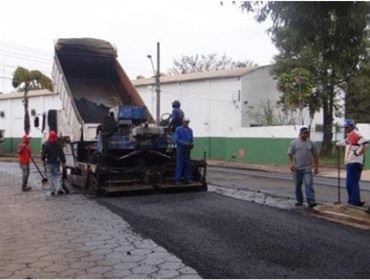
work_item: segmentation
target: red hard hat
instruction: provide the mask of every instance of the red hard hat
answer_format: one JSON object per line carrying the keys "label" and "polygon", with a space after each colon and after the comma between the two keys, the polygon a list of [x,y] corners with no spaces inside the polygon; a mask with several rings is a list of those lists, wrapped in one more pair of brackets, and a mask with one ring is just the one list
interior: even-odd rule
{"label": "red hard hat", "polygon": [[58,138],[57,134],[56,132],[52,130],[52,131],[49,132],[48,141],[51,142],[56,142]]}

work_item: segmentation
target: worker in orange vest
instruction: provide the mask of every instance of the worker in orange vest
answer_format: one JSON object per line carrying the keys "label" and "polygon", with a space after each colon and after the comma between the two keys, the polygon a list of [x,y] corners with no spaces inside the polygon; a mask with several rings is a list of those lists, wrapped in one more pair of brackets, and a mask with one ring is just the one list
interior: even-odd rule
{"label": "worker in orange vest", "polygon": [[27,192],[25,191],[29,191],[33,188],[27,186],[30,170],[31,149],[30,142],[30,138],[27,134],[22,137],[22,141],[18,146],[18,156],[20,167],[22,171],[23,176],[22,177],[22,191]]}

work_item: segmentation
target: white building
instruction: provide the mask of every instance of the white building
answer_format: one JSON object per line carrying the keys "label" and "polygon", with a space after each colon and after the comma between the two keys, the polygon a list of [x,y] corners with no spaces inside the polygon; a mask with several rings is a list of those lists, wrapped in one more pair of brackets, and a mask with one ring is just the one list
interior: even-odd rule
{"label": "white building", "polygon": [[[253,68],[252,70],[244,68],[188,74],[176,76],[165,76],[160,78],[161,86],[161,113],[172,112],[171,104],[175,99],[179,100],[185,113],[191,120],[191,125],[197,136],[204,136],[221,137],[226,135],[232,131],[241,127],[257,126],[256,121],[250,118],[249,111],[253,108],[257,110],[268,101],[275,106],[281,94],[277,88],[277,82],[270,73],[271,69],[271,65]],[[156,113],[156,104],[155,79],[152,78],[148,79],[139,79],[132,81],[143,99],[149,110],[155,117]],[[322,124],[322,119],[321,114],[316,114],[312,125]],[[305,108],[304,113],[305,124],[309,124],[309,112]],[[291,118],[295,118],[294,114]]]}
{"label": "white building", "polygon": [[[0,94],[0,130],[4,130],[4,135],[5,141],[1,143],[0,150],[2,152],[14,152],[21,138],[24,134],[24,117],[23,92],[14,92],[7,94]],[[33,120],[35,116],[40,115],[50,109],[58,109],[62,108],[61,102],[59,98],[58,94],[45,90],[32,90],[28,92],[29,104],[29,109],[31,120],[31,126],[30,135],[32,138],[31,142],[34,151],[39,152],[41,145],[41,140],[42,134],[39,128],[34,127]]]}

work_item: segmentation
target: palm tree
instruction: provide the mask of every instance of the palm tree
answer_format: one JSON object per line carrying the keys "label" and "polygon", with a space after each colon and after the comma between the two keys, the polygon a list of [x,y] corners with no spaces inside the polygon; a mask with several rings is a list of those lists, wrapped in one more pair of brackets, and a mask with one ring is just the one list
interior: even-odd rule
{"label": "palm tree", "polygon": [[13,78],[12,83],[13,87],[18,91],[24,91],[24,99],[23,99],[25,115],[24,116],[24,131],[27,136],[30,131],[30,119],[28,105],[28,91],[34,89],[49,89],[51,92],[53,89],[52,80],[37,70],[29,70],[25,68],[18,66],[13,74]]}

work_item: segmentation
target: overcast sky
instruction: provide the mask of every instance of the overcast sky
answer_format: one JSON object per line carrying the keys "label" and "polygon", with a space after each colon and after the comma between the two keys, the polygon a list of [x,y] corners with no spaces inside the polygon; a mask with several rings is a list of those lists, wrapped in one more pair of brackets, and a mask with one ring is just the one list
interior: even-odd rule
{"label": "overcast sky", "polygon": [[182,55],[217,53],[221,55],[225,54],[235,59],[240,60],[250,59],[261,65],[269,64],[277,52],[266,31],[271,22],[260,24],[255,21],[252,15],[242,11],[237,5],[232,5],[230,0],[224,0],[222,7],[219,0],[138,0],[2,0],[1,5],[0,28],[0,91],[6,92],[11,90],[10,80],[3,77],[10,77],[17,65],[33,69],[38,69],[50,75],[52,62],[53,46],[54,40],[58,38],[83,37],[92,37],[108,40],[117,47],[119,60],[127,73],[131,78],[135,78],[139,74],[147,76],[152,74],[151,64],[145,55],[150,54],[155,58],[157,40],[161,43],[161,67],[162,73],[172,66],[173,59]]}

